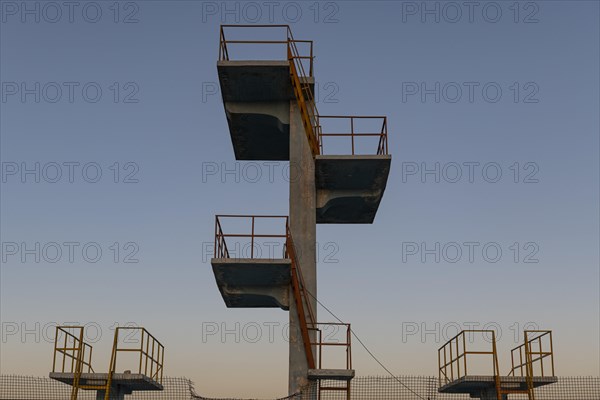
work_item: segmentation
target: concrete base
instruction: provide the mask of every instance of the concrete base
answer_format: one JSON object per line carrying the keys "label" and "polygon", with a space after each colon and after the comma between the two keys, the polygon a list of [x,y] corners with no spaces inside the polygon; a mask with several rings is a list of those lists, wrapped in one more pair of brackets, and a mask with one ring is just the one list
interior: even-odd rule
{"label": "concrete base", "polygon": [[[123,400],[125,396],[131,394],[136,391],[163,391],[163,386],[144,374],[116,373],[113,375],[111,389],[111,400]],[[82,373],[80,379],[80,386],[84,385],[95,386],[105,386],[108,379],[108,373]],[[50,378],[72,386],[74,381],[74,373],[49,373]],[[97,390],[97,399],[104,400],[105,390],[87,389],[88,390]]]}
{"label": "concrete base", "polygon": [[[486,400],[491,399],[496,400],[495,376],[485,376],[467,375],[443,386],[438,389],[439,393],[469,394],[471,397]],[[516,376],[510,376],[506,377],[501,377],[501,388],[504,389],[518,390],[523,391],[527,390],[527,384],[526,377]],[[535,388],[554,383],[558,381],[557,377],[533,377],[533,384]]]}
{"label": "concrete base", "polygon": [[[237,160],[289,160],[289,118],[290,112],[289,108],[290,100],[294,99],[294,92],[291,84],[289,62],[285,60],[251,60],[247,61],[218,61],[217,66],[223,100],[235,154]],[[314,78],[305,78],[309,83],[314,91]]]}
{"label": "concrete base", "polygon": [[391,162],[391,155],[376,155],[334,156],[320,155],[315,157],[315,168],[317,192],[317,223],[372,223],[375,217],[387,183]]}
{"label": "concrete base", "polygon": [[290,301],[289,294],[289,287],[291,280],[291,261],[287,259],[240,259],[212,258],[211,262],[217,285],[228,308],[280,308],[284,310],[289,310]]}

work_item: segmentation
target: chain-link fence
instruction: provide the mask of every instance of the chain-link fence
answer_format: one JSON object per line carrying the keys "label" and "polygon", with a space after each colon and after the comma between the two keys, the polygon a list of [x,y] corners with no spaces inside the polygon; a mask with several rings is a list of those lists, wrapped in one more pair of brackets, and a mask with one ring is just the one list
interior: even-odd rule
{"label": "chain-link fence", "polygon": [[[352,380],[351,393],[351,400],[465,400],[470,399],[468,395],[444,394],[437,393],[438,382],[436,377],[410,376],[398,377],[357,377]],[[0,400],[70,400],[70,386],[58,382],[47,378],[28,377],[9,375],[0,375]],[[536,400],[600,400],[600,377],[559,377],[558,382],[535,390]],[[198,395],[191,381],[183,378],[163,378],[164,391],[158,392],[139,392],[127,397],[127,400],[236,400],[234,399],[211,399]],[[315,398],[316,386],[312,385],[304,390],[302,394],[283,398],[278,400],[289,399],[303,400]],[[346,400],[345,393],[336,391],[326,391],[321,394],[321,400]],[[81,390],[78,399],[83,400],[96,400],[95,392]],[[527,395],[509,395],[509,400],[527,400]],[[328,386],[335,386],[334,382],[328,384]]]}

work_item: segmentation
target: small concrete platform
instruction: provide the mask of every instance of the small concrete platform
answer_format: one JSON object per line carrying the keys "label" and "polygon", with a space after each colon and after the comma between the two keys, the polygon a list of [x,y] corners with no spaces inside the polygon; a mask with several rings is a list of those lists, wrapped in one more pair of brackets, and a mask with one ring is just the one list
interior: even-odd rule
{"label": "small concrete platform", "polygon": [[[130,394],[135,391],[159,391],[163,390],[163,386],[158,382],[143,374],[123,373],[114,373],[112,379],[112,386],[119,389],[122,393]],[[108,378],[108,373],[82,373],[80,377],[80,386],[87,385],[94,386],[101,385],[105,385]],[[72,386],[74,379],[74,373],[58,373],[54,372],[49,374],[50,378]],[[99,389],[90,389],[94,391]]]}
{"label": "small concrete platform", "polygon": [[291,282],[291,259],[248,259],[212,258],[211,262],[217,285],[227,307],[232,308],[280,308],[284,310],[289,310],[290,299],[289,294],[289,286]]}
{"label": "small concrete platform", "polygon": [[[289,60],[259,60],[227,61],[223,60],[217,62],[217,66],[222,96],[235,155],[237,160],[269,160],[284,161],[289,160],[289,101],[295,98],[291,82]],[[314,91],[314,78],[305,78]]]}
{"label": "small concrete platform", "polygon": [[349,381],[353,379],[355,375],[355,370],[339,369],[308,369],[308,376],[309,380],[330,380],[345,381]]}
{"label": "small concrete platform", "polygon": [[339,224],[350,223],[372,223],[375,217],[387,183],[391,162],[391,155],[317,155],[315,159],[315,165],[317,196],[317,223],[335,223]]}
{"label": "small concrete platform", "polygon": [[[442,393],[469,394],[473,397],[477,397],[481,394],[495,390],[495,376],[487,376],[467,375],[449,383],[439,388],[438,392]],[[516,376],[503,376],[501,379],[501,389],[523,390],[527,390],[527,384],[526,377]],[[533,377],[533,384],[535,388],[546,385],[558,382],[558,377]]]}

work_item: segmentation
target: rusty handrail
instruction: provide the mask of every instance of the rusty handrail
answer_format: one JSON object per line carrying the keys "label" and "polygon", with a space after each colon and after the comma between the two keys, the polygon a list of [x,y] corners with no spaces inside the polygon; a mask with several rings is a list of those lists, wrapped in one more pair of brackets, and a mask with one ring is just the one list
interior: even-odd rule
{"label": "rusty handrail", "polygon": [[[289,25],[281,24],[267,25],[269,24],[241,24],[237,25],[227,24],[222,24],[220,28],[219,59],[226,61],[230,60],[227,44],[283,44],[288,44],[293,43],[296,48],[293,52],[296,59],[305,59],[310,60],[309,69],[309,76],[312,77],[314,69],[313,64],[314,57],[313,46],[314,44],[312,40],[298,40],[294,39]],[[274,28],[278,29],[285,28],[286,32],[286,40],[227,40],[225,36],[225,30],[232,28]],[[295,45],[297,43],[306,43],[310,44],[309,51],[309,55],[301,55]]]}
{"label": "rusty handrail", "polygon": [[[375,152],[378,155],[389,155],[388,143],[387,116],[374,116],[352,115],[320,115],[318,125],[322,131],[319,134],[319,141],[321,148],[321,154],[324,154],[323,147],[323,137],[350,137],[351,147],[351,154],[356,156],[355,141],[355,137],[380,137]],[[327,119],[344,119],[349,120],[350,130],[345,132],[323,132],[323,123],[320,121]],[[381,120],[381,129],[377,132],[360,132],[355,129],[355,120],[359,119],[363,119]]]}
{"label": "rusty handrail", "polygon": [[[255,233],[255,223],[256,219],[285,219],[285,226],[287,227],[288,216],[276,215],[226,215],[223,214],[215,216],[215,229],[214,252],[214,258],[231,258],[227,245],[226,240],[227,237],[238,238],[250,238],[251,251],[250,258],[254,258],[254,247],[256,238],[287,238],[287,233],[277,234],[259,234]],[[221,224],[221,220],[226,218],[232,218],[249,219],[251,223],[250,233],[224,233]]]}
{"label": "rusty handrail", "polygon": [[[322,348],[326,346],[346,346],[346,369],[352,369],[351,344],[351,326],[349,323],[331,322],[328,323],[315,323],[313,328],[309,328],[309,330],[315,331],[317,340],[315,342],[311,342],[311,345],[318,347],[318,365],[319,369],[323,368],[323,361]],[[346,342],[329,342],[323,341],[322,329],[321,326],[346,326]]]}
{"label": "rusty handrail", "polygon": [[[302,339],[308,366],[311,370],[315,368],[315,356],[312,349],[309,331],[315,326],[315,317],[307,295],[301,269],[298,264],[298,260],[289,225],[286,222],[286,231],[287,235],[286,242],[286,251],[288,256],[291,260],[291,278],[293,295],[299,319]],[[308,322],[307,319],[307,314],[305,311],[305,306],[308,313]]]}

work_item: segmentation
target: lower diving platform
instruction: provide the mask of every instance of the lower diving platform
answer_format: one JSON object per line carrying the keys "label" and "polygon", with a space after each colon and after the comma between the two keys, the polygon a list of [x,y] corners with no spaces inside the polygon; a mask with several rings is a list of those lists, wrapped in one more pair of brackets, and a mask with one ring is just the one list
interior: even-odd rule
{"label": "lower diving platform", "polygon": [[280,308],[284,310],[289,310],[289,288],[291,280],[291,259],[258,259],[246,258],[242,259],[222,258],[212,258],[211,262],[217,285],[227,307],[232,308]]}
{"label": "lower diving platform", "polygon": [[225,215],[217,215],[215,219],[215,231],[214,256],[211,260],[212,268],[218,288],[227,307],[232,308],[280,308],[287,311],[290,305],[290,285],[292,281],[292,262],[286,251],[288,223],[288,216]]}

